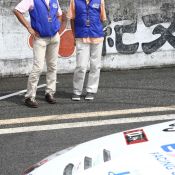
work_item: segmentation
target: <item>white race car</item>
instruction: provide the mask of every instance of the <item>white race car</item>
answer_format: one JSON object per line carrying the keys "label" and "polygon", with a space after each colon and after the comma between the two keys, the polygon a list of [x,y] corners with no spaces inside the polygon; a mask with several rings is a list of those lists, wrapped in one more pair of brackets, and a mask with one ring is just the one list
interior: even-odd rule
{"label": "white race car", "polygon": [[74,147],[58,152],[44,159],[31,167],[24,172],[23,175],[175,175],[175,120],[139,128],[133,129],[103,137],[98,139],[83,143]]}

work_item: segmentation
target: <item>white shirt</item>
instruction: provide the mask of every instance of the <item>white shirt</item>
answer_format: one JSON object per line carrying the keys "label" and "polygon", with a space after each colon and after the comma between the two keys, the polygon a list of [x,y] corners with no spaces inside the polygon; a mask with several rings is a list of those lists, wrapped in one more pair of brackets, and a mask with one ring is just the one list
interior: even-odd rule
{"label": "white shirt", "polygon": [[[26,13],[28,11],[32,10],[34,7],[34,0],[23,0],[14,8],[17,10],[22,13]],[[61,16],[62,15],[62,11],[60,7],[60,6],[58,1],[58,16]],[[49,7],[49,4],[50,0],[45,0],[46,3]]]}

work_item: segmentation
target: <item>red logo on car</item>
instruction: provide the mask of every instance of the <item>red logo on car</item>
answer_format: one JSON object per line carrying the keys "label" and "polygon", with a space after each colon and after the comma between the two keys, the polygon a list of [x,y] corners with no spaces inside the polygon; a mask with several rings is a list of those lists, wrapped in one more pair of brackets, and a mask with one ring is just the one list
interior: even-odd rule
{"label": "red logo on car", "polygon": [[142,130],[144,129],[136,129],[138,130],[133,130],[124,132],[125,139],[127,144],[130,145],[128,144],[133,144],[143,142],[149,141],[148,140],[144,131]]}

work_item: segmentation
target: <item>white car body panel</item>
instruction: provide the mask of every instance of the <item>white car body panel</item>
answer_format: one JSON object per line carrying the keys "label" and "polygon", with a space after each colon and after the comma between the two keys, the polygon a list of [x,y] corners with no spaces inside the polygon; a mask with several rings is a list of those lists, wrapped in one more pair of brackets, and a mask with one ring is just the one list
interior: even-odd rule
{"label": "white car body panel", "polygon": [[63,152],[59,152],[49,157],[44,159],[40,162],[34,165],[37,167],[33,171],[23,174],[28,175],[175,175],[175,120],[161,123],[139,128],[133,129],[103,137],[84,143],[83,143]]}

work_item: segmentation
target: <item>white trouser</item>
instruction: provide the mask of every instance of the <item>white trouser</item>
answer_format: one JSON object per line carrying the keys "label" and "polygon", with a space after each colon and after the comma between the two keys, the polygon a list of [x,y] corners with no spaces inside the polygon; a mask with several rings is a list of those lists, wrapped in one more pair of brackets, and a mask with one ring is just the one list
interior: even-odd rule
{"label": "white trouser", "polygon": [[41,38],[37,38],[33,43],[33,53],[34,57],[33,62],[33,67],[28,79],[27,90],[25,97],[35,97],[36,95],[37,87],[40,75],[42,73],[45,61],[46,60],[47,71],[46,74],[46,85],[45,93],[49,93],[54,94],[56,90],[57,69],[57,62],[58,52],[58,48],[60,41],[60,37],[58,33],[55,36],[51,37]]}
{"label": "white trouser", "polygon": [[102,43],[96,44],[94,44],[84,43],[78,40],[76,42],[76,67],[74,72],[73,83],[73,93],[79,95],[81,95],[83,90],[84,82],[87,69],[90,60],[90,68],[87,83],[86,88],[86,92],[95,93],[97,92],[98,88],[100,75],[101,63],[102,45]]}

